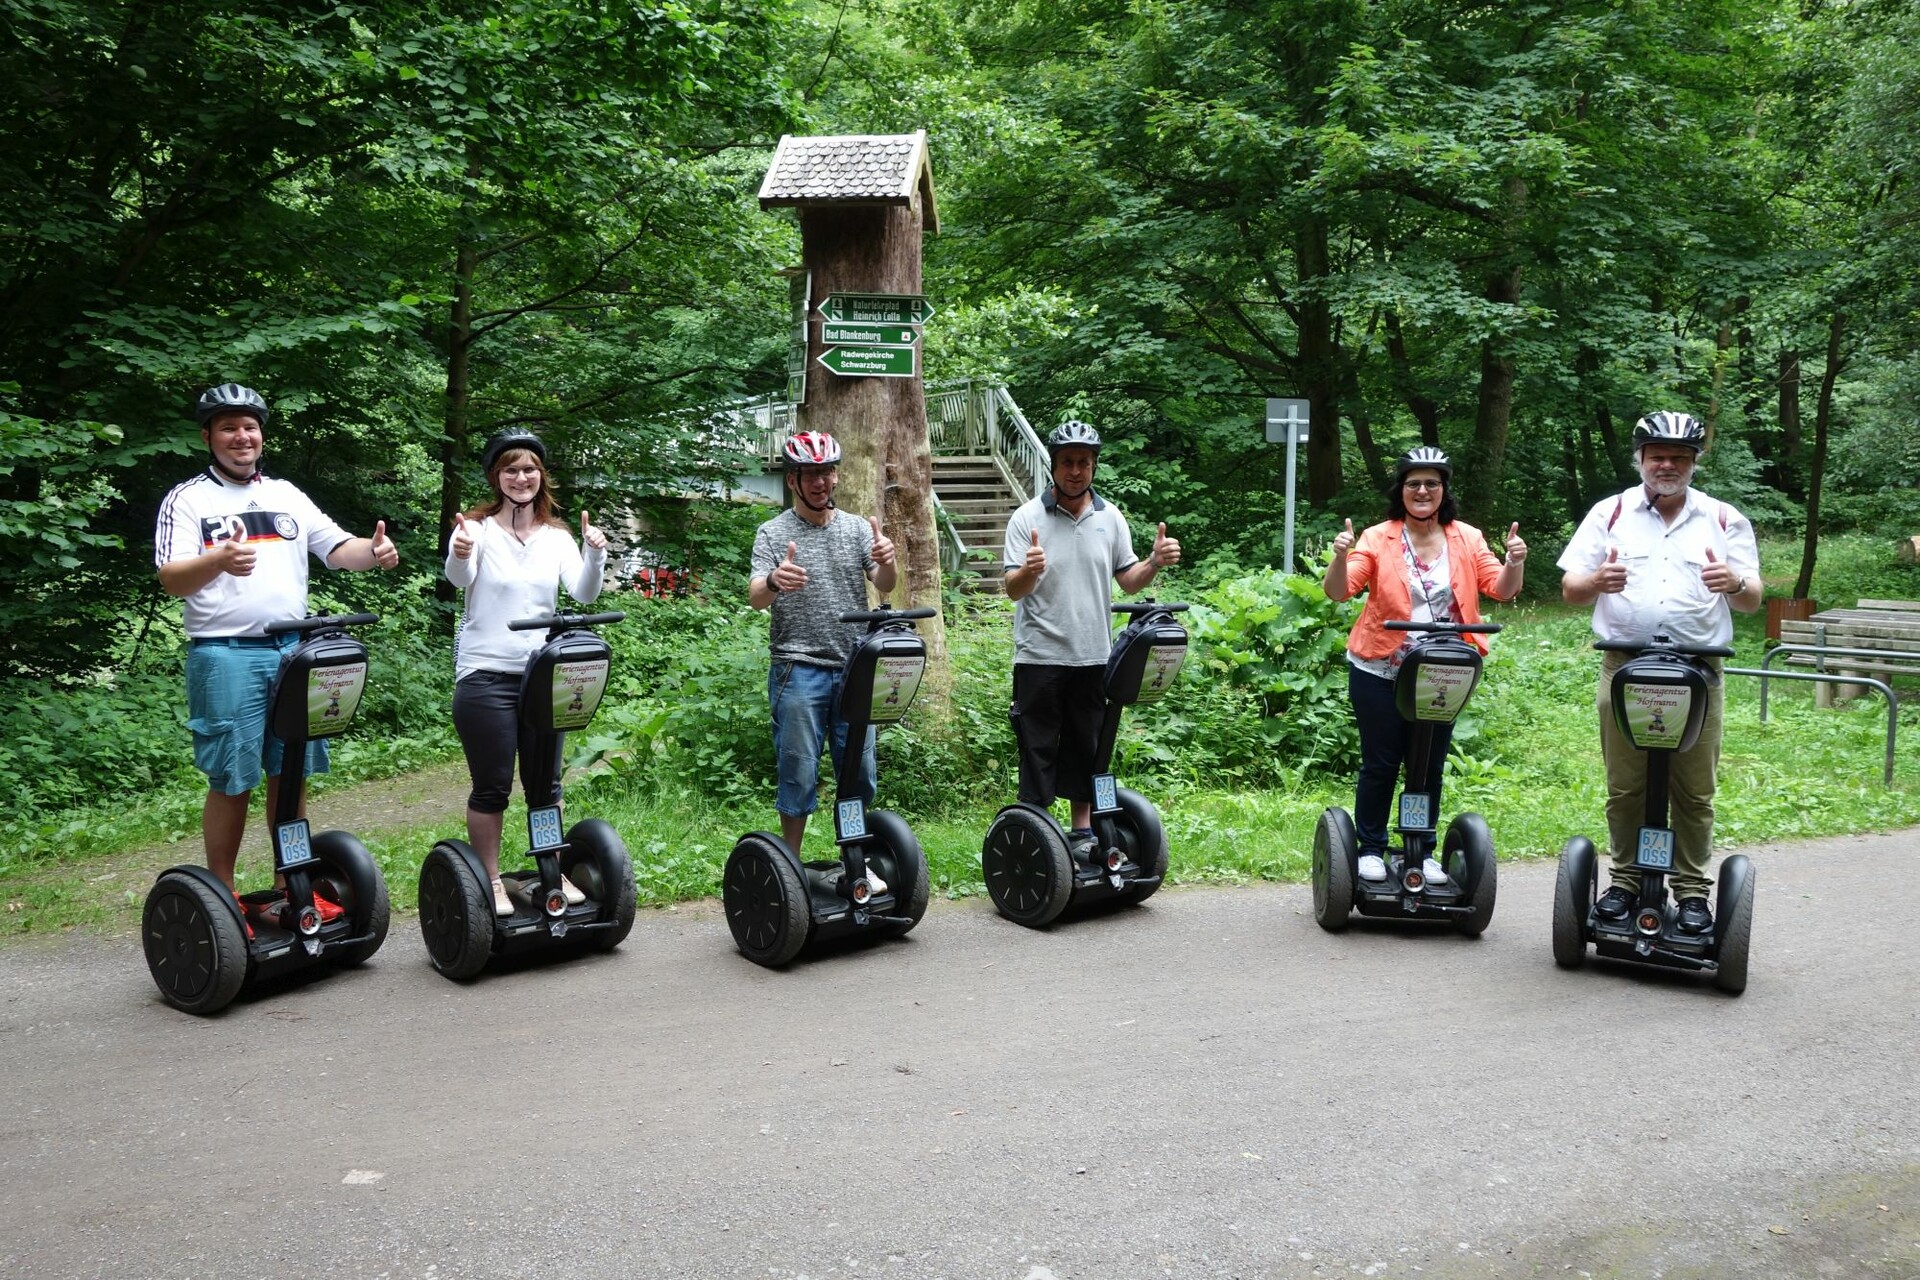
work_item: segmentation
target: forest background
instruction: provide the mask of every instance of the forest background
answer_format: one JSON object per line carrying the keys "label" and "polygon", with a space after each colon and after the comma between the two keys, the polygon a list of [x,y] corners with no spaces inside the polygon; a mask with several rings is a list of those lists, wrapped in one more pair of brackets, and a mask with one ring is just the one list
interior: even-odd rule
{"label": "forest background", "polygon": [[[1191,822],[1350,777],[1353,754],[1339,655],[1348,613],[1280,561],[1283,451],[1262,442],[1266,396],[1309,396],[1315,415],[1303,476],[1307,558],[1344,516],[1371,522],[1394,454],[1424,441],[1454,454],[1465,518],[1490,528],[1518,520],[1536,555],[1530,595],[1557,596],[1552,559],[1589,503],[1631,482],[1627,430],[1652,407],[1688,408],[1714,433],[1698,485],[1747,511],[1765,535],[1771,593],[1920,597],[1918,572],[1893,560],[1894,537],[1920,532],[1920,65],[1920,7],[1895,0],[1633,0],[1623,3],[1373,3],[1360,0],[759,0],[753,3],[250,3],[0,0],[0,717],[0,869],[189,832],[200,794],[186,746],[177,609],[152,574],[153,511],[203,457],[188,406],[204,385],[239,379],[272,400],[266,460],[357,533],[383,518],[403,551],[402,572],[321,577],[315,599],[383,613],[365,722],[339,754],[348,779],[447,758],[452,598],[438,574],[450,504],[478,496],[477,444],[505,425],[533,426],[554,446],[566,509],[614,529],[646,527],[645,551],[700,574],[693,601],[628,601],[634,621],[615,629],[624,686],[575,749],[606,790],[680,795],[684,812],[768,815],[763,618],[743,628],[745,559],[758,508],[684,500],[687,483],[741,466],[709,411],[783,386],[792,218],[761,213],[753,197],[781,133],[929,132],[943,233],[927,244],[926,377],[1003,380],[1040,430],[1071,413],[1104,430],[1101,488],[1141,521],[1167,520],[1189,553],[1169,591],[1194,599],[1197,661],[1167,714],[1136,717],[1122,765],[1194,792]],[[1010,793],[1004,606],[952,595],[954,699],[883,739],[892,802],[931,815],[972,812]],[[1462,795],[1535,787],[1565,821],[1566,786],[1529,724],[1592,737],[1580,624],[1538,604],[1539,641],[1507,646],[1530,698],[1494,703],[1459,739]],[[1854,738],[1801,720],[1762,754],[1866,745],[1840,772],[1875,781],[1872,723]],[[1909,763],[1896,790],[1835,797],[1854,825],[1919,817]]]}

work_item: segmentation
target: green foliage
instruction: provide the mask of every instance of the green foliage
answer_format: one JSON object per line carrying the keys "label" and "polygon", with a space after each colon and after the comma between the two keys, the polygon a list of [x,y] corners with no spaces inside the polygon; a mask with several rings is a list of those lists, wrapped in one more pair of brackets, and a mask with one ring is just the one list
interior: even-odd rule
{"label": "green foliage", "polygon": [[[1345,639],[1359,611],[1359,601],[1330,602],[1316,580],[1273,571],[1230,578],[1197,594],[1189,616],[1195,659],[1193,681],[1249,692],[1262,718],[1257,726],[1265,758],[1276,761],[1275,769],[1295,778],[1307,771],[1341,771],[1358,764],[1358,742],[1346,696]],[[1242,752],[1230,750],[1220,754],[1237,758]]]}

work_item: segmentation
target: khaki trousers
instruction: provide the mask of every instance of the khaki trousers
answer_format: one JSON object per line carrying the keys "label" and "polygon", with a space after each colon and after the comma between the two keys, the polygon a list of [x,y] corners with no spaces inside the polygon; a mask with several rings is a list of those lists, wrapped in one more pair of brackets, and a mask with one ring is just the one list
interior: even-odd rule
{"label": "khaki trousers", "polygon": [[[1715,781],[1723,730],[1725,686],[1716,683],[1711,689],[1701,734],[1692,749],[1670,756],[1668,825],[1675,831],[1674,868],[1669,877],[1674,899],[1709,896]],[[1597,704],[1608,787],[1606,809],[1612,865],[1611,883],[1638,893],[1641,872],[1633,865],[1640,827],[1645,823],[1645,800],[1649,753],[1636,749],[1616,725],[1610,700],[1613,674],[1632,654],[1606,651],[1598,683]]]}

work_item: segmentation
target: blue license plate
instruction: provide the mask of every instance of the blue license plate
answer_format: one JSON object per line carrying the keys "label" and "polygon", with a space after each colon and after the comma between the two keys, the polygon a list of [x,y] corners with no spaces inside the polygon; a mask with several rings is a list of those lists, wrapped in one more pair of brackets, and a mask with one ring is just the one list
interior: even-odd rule
{"label": "blue license plate", "polygon": [[1101,774],[1093,778],[1094,801],[1093,806],[1094,810],[1100,812],[1110,812],[1117,811],[1116,783],[1113,775]]}
{"label": "blue license plate", "polygon": [[844,842],[866,838],[868,833],[863,799],[853,798],[836,802],[836,820],[839,841]]}
{"label": "blue license plate", "polygon": [[1424,831],[1432,829],[1431,812],[1431,797],[1423,793],[1403,793],[1400,799],[1400,816],[1399,825],[1402,830]]}
{"label": "blue license plate", "polygon": [[1639,830],[1635,861],[1636,866],[1642,869],[1664,871],[1671,870],[1673,865],[1675,835],[1671,829],[1643,827]]}
{"label": "blue license plate", "polygon": [[305,864],[313,860],[310,827],[307,819],[297,819],[277,827],[278,869],[284,870]]}
{"label": "blue license plate", "polygon": [[530,848],[534,850],[556,848],[563,843],[561,831],[561,810],[559,806],[545,806],[529,810],[528,823]]}

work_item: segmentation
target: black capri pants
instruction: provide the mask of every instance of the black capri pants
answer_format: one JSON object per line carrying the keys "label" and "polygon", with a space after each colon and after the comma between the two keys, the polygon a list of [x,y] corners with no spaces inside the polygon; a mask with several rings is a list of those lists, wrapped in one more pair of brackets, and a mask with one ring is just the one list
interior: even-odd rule
{"label": "black capri pants", "polygon": [[1070,666],[1017,663],[1014,668],[1011,716],[1019,746],[1019,800],[1045,808],[1058,796],[1089,804],[1092,800],[1092,773],[1104,711],[1104,666]]}
{"label": "black capri pants", "polygon": [[[453,701],[453,721],[467,761],[472,784],[468,806],[477,813],[503,813],[508,806],[513,783],[516,752],[519,758],[521,778],[531,807],[556,802],[558,795],[535,796],[529,786],[529,778],[544,779],[552,765],[536,759],[536,736],[519,717],[521,672],[477,671],[456,682]],[[559,737],[555,735],[554,750],[559,749]]]}

